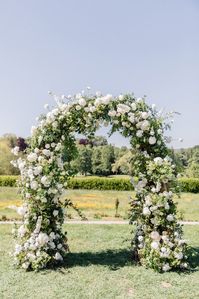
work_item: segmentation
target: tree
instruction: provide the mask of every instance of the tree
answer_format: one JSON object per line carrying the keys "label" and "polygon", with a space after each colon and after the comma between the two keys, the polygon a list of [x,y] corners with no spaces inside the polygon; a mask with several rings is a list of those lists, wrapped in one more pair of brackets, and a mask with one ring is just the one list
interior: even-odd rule
{"label": "tree", "polygon": [[90,173],[92,173],[92,151],[90,147],[90,146],[79,145],[77,148],[78,152],[78,155],[76,159],[75,160],[71,162],[71,166],[75,168],[76,172],[80,173],[84,175],[86,175]]}
{"label": "tree", "polygon": [[115,158],[114,153],[114,149],[112,145],[108,145],[104,146],[93,147],[92,162],[92,170],[93,174],[100,175],[104,175],[106,176],[111,174],[112,172],[112,165],[114,162]]}
{"label": "tree", "polygon": [[113,173],[120,174],[131,174],[132,170],[132,162],[131,164],[132,156],[133,156],[130,150],[124,154],[124,155],[117,159],[113,165],[112,164],[112,169]]}

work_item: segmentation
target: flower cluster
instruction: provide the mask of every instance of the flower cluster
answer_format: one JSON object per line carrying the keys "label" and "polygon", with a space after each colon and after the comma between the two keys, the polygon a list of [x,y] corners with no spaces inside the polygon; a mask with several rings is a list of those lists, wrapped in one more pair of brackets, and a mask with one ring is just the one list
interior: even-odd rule
{"label": "flower cluster", "polygon": [[[126,137],[130,137],[130,143],[136,152],[135,175],[138,179],[133,182],[137,193],[136,200],[132,202],[132,214],[131,221],[135,222],[138,228],[134,242],[134,249],[137,253],[141,262],[153,268],[164,271],[178,265],[182,266],[184,255],[183,251],[185,246],[181,239],[182,233],[176,222],[176,209],[172,199],[172,193],[169,189],[169,185],[175,178],[172,163],[168,157],[163,135],[164,127],[164,119],[159,114],[154,107],[147,104],[144,98],[136,98],[130,94],[114,97],[109,94],[102,96],[99,92],[94,96],[86,96],[82,94],[78,94],[73,97],[69,96],[58,97],[50,93],[54,96],[57,103],[56,107],[51,110],[45,105],[48,110],[45,116],[40,117],[37,126],[32,127],[31,145],[27,152],[26,158],[19,157],[13,164],[20,169],[22,193],[24,200],[24,205],[17,210],[23,217],[23,223],[16,232],[17,241],[14,256],[17,265],[27,269],[40,269],[51,263],[62,261],[68,250],[67,240],[62,231],[62,226],[64,219],[63,208],[60,199],[61,194],[67,187],[67,181],[73,173],[70,163],[76,152],[75,140],[74,136],[75,132],[86,134],[90,139],[100,126],[111,126],[111,133],[118,131]],[[14,148],[13,153],[18,155],[18,148]]]}

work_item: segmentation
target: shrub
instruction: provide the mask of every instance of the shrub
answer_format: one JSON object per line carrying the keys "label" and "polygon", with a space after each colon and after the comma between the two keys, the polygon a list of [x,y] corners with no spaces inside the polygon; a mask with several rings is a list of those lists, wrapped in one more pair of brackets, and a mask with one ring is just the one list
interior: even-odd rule
{"label": "shrub", "polygon": [[[71,178],[68,183],[68,188],[71,189],[87,189],[92,190],[90,189],[99,190],[107,190],[128,191],[133,190],[133,187],[130,181],[130,179],[126,178],[114,178],[92,177],[85,177],[79,178]],[[182,193],[183,192],[199,193],[199,179],[195,178],[180,178],[179,181]],[[0,174],[0,186],[14,187],[18,185],[17,184],[16,182],[18,178],[18,176],[1,176]]]}
{"label": "shrub", "polygon": [[10,175],[0,175],[0,186],[14,187],[18,184],[16,182],[18,178],[18,176]]}
{"label": "shrub", "polygon": [[180,178],[179,181],[182,193],[183,192],[188,192],[195,193],[199,193],[199,179],[197,178]]}

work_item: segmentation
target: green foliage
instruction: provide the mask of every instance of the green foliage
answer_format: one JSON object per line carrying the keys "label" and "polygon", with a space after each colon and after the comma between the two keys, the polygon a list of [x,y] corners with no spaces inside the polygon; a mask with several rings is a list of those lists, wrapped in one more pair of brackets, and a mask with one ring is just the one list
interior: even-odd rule
{"label": "green foliage", "polygon": [[90,189],[97,190],[117,190],[124,191],[133,190],[133,187],[131,183],[130,184],[130,179],[121,178],[123,179],[117,178],[98,178],[88,177],[86,178],[71,178],[68,183],[68,188],[71,189],[87,189],[92,190]]}
{"label": "green foliage", "polygon": [[10,162],[10,161],[15,159],[14,155],[11,152],[11,146],[15,140],[14,137],[9,135],[9,139],[8,137],[4,137],[0,138],[0,175],[5,175],[5,174],[9,175],[14,174],[19,174],[19,171],[15,168],[14,168]]}
{"label": "green foliage", "polygon": [[179,180],[180,186],[182,191],[184,192],[199,193],[199,179],[197,178],[180,178]]}

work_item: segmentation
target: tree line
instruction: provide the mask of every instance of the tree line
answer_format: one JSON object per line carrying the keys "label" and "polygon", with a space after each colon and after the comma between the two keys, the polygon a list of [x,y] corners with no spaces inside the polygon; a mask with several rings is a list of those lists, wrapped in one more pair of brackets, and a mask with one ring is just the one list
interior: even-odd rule
{"label": "tree line", "polygon": [[[115,174],[122,174],[131,175],[133,168],[133,152],[125,146],[119,147],[109,144],[106,138],[102,136],[98,136],[90,140],[85,138],[77,139],[76,142],[76,159],[70,162],[70,163],[75,173],[82,175],[88,175],[107,176]],[[20,151],[23,155],[24,150],[29,146],[29,138],[24,139],[13,134],[4,134],[0,139],[0,175],[14,175],[18,174],[18,170],[11,165],[10,161],[16,158],[11,154],[11,149],[15,146],[19,146]],[[170,154],[174,160],[177,167],[177,170],[185,176],[199,178],[199,145],[192,148],[175,150],[170,150]]]}

